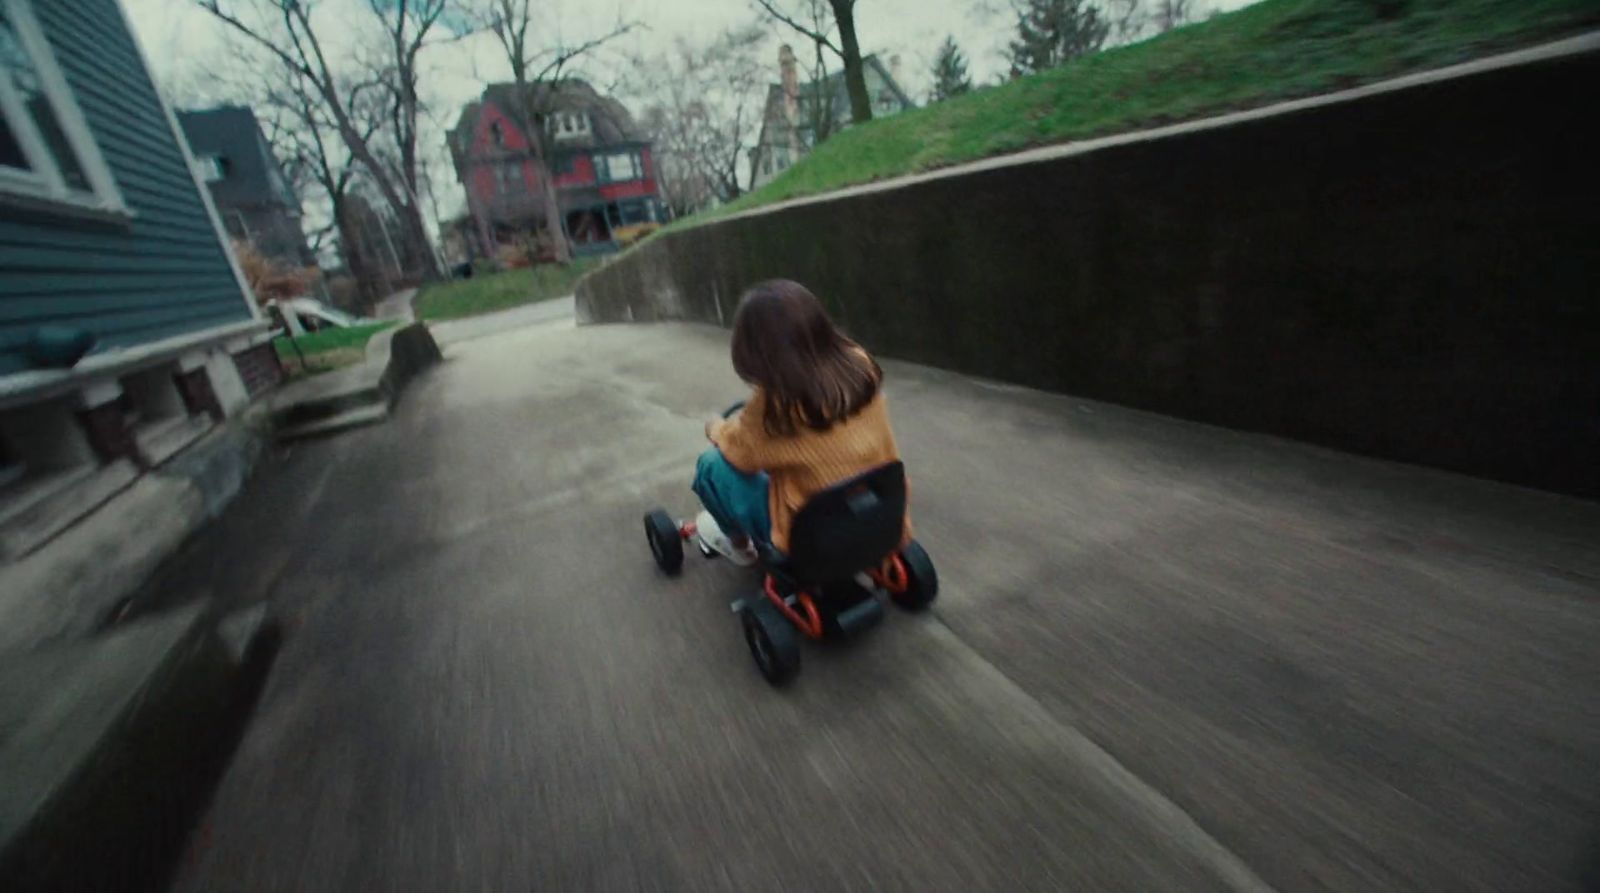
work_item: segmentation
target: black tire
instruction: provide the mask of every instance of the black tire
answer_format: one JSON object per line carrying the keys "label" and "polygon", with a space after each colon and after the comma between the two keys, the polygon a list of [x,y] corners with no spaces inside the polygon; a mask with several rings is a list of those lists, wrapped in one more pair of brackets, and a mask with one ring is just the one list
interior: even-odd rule
{"label": "black tire", "polygon": [[759,670],[770,684],[777,687],[787,684],[798,674],[801,660],[799,634],[792,624],[762,595],[757,595],[741,612],[741,621],[746,641]]}
{"label": "black tire", "polygon": [[907,573],[907,588],[903,593],[890,595],[894,602],[904,609],[911,611],[924,610],[936,600],[939,586],[937,572],[925,549],[913,539],[899,552]]}
{"label": "black tire", "polygon": [[680,571],[683,561],[683,542],[676,523],[666,512],[656,508],[644,516],[645,533],[653,555],[659,568],[668,575],[675,575]]}

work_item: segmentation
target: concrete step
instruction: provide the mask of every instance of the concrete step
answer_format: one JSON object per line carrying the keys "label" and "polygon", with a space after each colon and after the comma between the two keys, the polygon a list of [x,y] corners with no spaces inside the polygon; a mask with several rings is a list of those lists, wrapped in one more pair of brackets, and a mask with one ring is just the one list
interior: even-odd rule
{"label": "concrete step", "polygon": [[244,612],[223,621],[224,636],[204,605],[191,605],[84,641],[0,658],[0,890],[149,889],[168,869],[211,783],[195,774],[202,767],[218,768],[237,731],[241,704],[253,696],[277,636],[263,611]]}
{"label": "concrete step", "polygon": [[347,389],[337,389],[311,396],[277,407],[274,414],[274,423],[280,427],[291,427],[334,417],[354,409],[378,405],[388,406],[389,400],[388,391],[377,382],[363,379],[358,385]]}
{"label": "concrete step", "polygon": [[206,415],[176,416],[154,421],[135,429],[134,436],[141,454],[153,466],[160,465],[200,438],[215,426],[215,421]]}
{"label": "concrete step", "polygon": [[41,475],[34,479],[24,479],[13,484],[0,519],[0,561],[13,561],[34,551],[122,491],[138,477],[138,470],[131,461],[124,459],[102,467],[88,467]]}
{"label": "concrete step", "polygon": [[4,525],[33,510],[39,505],[50,500],[92,476],[95,470],[93,465],[87,464],[67,469],[20,474],[0,485],[0,525]]}
{"label": "concrete step", "polygon": [[348,408],[334,415],[316,418],[281,427],[276,436],[280,442],[311,438],[380,423],[387,419],[389,412],[389,404],[385,401],[368,403]]}
{"label": "concrete step", "polygon": [[384,421],[408,380],[443,358],[426,325],[414,324],[403,328],[390,329],[377,334],[367,343],[365,363],[296,382],[284,388],[273,398],[272,417],[280,441],[319,436]]}

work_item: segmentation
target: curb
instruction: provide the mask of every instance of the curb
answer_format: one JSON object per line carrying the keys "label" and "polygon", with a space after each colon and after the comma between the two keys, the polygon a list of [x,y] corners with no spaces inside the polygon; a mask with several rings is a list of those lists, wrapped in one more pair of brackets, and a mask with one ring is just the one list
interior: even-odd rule
{"label": "curb", "polygon": [[335,433],[384,421],[411,379],[442,360],[442,353],[425,323],[418,322],[380,332],[368,341],[365,361],[360,369],[351,372],[343,386],[305,400],[278,406],[274,416],[279,441],[303,439]]}
{"label": "curb", "polygon": [[107,503],[20,560],[0,566],[0,885],[1,890],[160,889],[172,869],[193,822],[237,742],[275,651],[279,629],[263,604],[221,618],[208,600],[118,624],[124,606],[170,556],[237,497],[261,458],[271,435],[271,415],[262,404],[212,429],[165,464],[134,480]]}
{"label": "curb", "polygon": [[242,612],[219,622],[207,606],[196,604],[130,624],[90,640],[13,656],[0,663],[0,722],[7,731],[0,741],[0,888],[11,890],[159,889],[168,879],[194,820],[239,738],[277,644],[277,629],[262,610]]}
{"label": "curb", "polygon": [[98,509],[54,537],[50,543],[15,561],[0,565],[0,655],[80,639],[104,627],[120,607],[186,539],[219,514],[237,496],[263,454],[268,436],[268,420],[263,412],[252,410],[215,428],[164,465],[135,479]]}

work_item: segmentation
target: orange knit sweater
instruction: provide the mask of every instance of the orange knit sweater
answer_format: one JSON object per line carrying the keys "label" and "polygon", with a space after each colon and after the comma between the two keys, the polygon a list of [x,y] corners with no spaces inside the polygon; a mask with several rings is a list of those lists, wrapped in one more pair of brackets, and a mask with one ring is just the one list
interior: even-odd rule
{"label": "orange knit sweater", "polygon": [[770,478],[769,508],[772,525],[772,544],[787,552],[792,519],[811,496],[829,486],[899,458],[882,390],[856,414],[820,432],[801,425],[794,435],[779,437],[768,434],[763,424],[766,397],[758,387],[739,416],[713,425],[708,435],[729,463],[744,472],[766,471]]}

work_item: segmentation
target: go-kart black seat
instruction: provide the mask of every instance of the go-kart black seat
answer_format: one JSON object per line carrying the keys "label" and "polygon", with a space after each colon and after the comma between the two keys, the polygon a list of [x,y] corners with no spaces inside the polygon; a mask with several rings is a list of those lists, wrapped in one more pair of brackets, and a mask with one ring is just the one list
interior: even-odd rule
{"label": "go-kart black seat", "polygon": [[876,568],[902,544],[907,503],[907,487],[903,464],[895,460],[834,485],[812,496],[797,514],[791,526],[787,556],[769,547],[764,562],[774,571],[802,584],[823,584],[847,582],[858,573]]}

